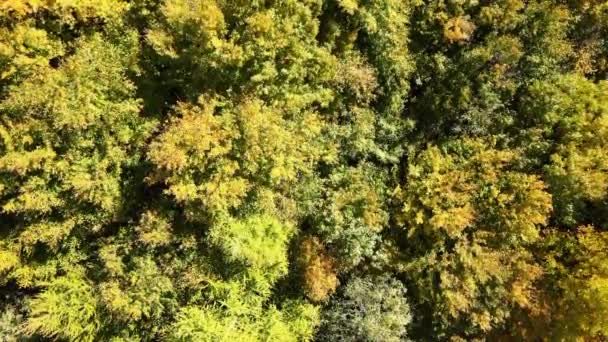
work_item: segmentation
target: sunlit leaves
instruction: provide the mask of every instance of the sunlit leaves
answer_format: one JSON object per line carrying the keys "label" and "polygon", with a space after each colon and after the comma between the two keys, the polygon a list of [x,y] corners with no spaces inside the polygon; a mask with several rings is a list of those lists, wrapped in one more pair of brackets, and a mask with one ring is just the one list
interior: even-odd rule
{"label": "sunlit leaves", "polygon": [[580,223],[604,222],[592,212],[597,209],[608,195],[608,160],[605,152],[608,133],[608,88],[606,82],[594,83],[577,76],[562,76],[553,82],[535,83],[530,88],[530,95],[526,100],[523,112],[530,128],[526,131],[524,136],[532,157],[548,158],[549,162],[544,167],[545,174],[554,196],[557,220],[565,225],[574,226]]}
{"label": "sunlit leaves", "polygon": [[[284,120],[277,108],[270,107],[258,100],[246,99],[236,105],[212,99],[200,98],[200,106],[181,105],[177,109],[180,119],[175,119],[168,128],[151,146],[149,157],[158,170],[150,178],[151,182],[163,181],[169,185],[167,192],[175,197],[178,202],[187,204],[193,211],[196,205],[201,205],[211,216],[239,206],[248,194],[268,188],[273,189],[297,181],[299,175],[310,172],[308,167],[323,155],[322,145],[313,143],[320,136],[322,124],[314,113],[306,113],[302,119],[294,122]],[[206,215],[203,211],[196,215]]]}
{"label": "sunlit leaves", "polygon": [[445,144],[442,148],[431,146],[411,162],[405,188],[398,191],[396,195],[403,204],[399,217],[408,237],[403,270],[413,283],[421,301],[432,310],[437,334],[450,334],[448,322],[455,320],[464,325],[460,328],[465,335],[491,331],[493,326],[503,323],[510,313],[511,307],[530,306],[533,296],[533,283],[542,271],[525,248],[539,238],[539,228],[546,224],[551,210],[551,197],[546,191],[544,184],[536,177],[508,169],[518,155],[510,150],[493,149],[481,141],[464,140]]}
{"label": "sunlit leaves", "polygon": [[161,317],[165,309],[166,304],[170,299],[170,295],[173,290],[170,279],[162,275],[157,266],[152,260],[140,258],[133,262],[134,266],[131,271],[121,276],[104,283],[100,283],[100,299],[104,306],[110,313],[114,319],[133,322],[146,318],[153,319],[157,319]]}
{"label": "sunlit leaves", "polygon": [[228,263],[239,263],[247,267],[264,272],[268,282],[273,283],[278,278],[286,274],[287,270],[287,245],[292,233],[292,228],[283,225],[274,218],[267,216],[254,216],[241,221],[228,218],[225,222],[218,222],[210,231],[209,238],[212,244],[219,247],[225,256]]}
{"label": "sunlit leaves", "polygon": [[318,314],[312,305],[297,302],[287,303],[281,312],[273,307],[261,312],[257,320],[253,317],[235,317],[227,315],[219,310],[212,308],[186,307],[180,312],[170,340],[179,341],[232,341],[236,339],[243,341],[275,340],[280,341],[310,341]]}
{"label": "sunlit leaves", "polygon": [[0,0],[0,297],[0,339],[239,341],[367,340],[372,341],[425,340],[575,339],[603,339],[606,334],[606,238],[608,188],[606,50],[608,7],[602,1],[288,0]]}
{"label": "sunlit leaves", "polygon": [[608,255],[608,236],[605,232],[592,226],[579,226],[573,234],[552,230],[548,234],[540,247],[545,265],[545,275],[543,281],[542,292],[539,296],[542,300],[540,310],[536,310],[527,324],[541,328],[529,329],[533,336],[550,336],[555,339],[574,340],[600,336],[605,336],[608,331],[608,324],[604,314],[608,308],[608,270],[605,262]]}
{"label": "sunlit leaves", "polygon": [[320,241],[314,237],[306,239],[301,243],[298,260],[298,265],[301,270],[304,292],[311,300],[316,302],[325,300],[330,294],[334,292],[338,285],[338,281],[336,271],[336,263],[333,257],[329,255]]}
{"label": "sunlit leaves", "polygon": [[57,278],[51,282],[46,290],[30,301],[29,305],[31,312],[25,324],[24,330],[31,333],[37,333],[50,338],[63,338],[73,341],[79,340],[84,341],[94,341],[101,324],[97,311],[97,305],[92,286],[80,274],[70,274]]}

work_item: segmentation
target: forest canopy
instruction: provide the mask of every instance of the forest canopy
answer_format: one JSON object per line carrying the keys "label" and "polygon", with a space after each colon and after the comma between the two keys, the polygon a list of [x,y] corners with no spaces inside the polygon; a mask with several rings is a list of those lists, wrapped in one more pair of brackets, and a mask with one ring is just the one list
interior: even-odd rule
{"label": "forest canopy", "polygon": [[0,341],[506,341],[601,341],[608,338],[608,0],[0,0]]}

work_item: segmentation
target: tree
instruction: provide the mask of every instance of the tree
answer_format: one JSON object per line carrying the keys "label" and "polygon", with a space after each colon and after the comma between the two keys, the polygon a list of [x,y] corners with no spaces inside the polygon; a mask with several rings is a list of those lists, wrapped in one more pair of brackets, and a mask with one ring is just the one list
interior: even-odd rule
{"label": "tree", "polygon": [[[549,269],[554,277],[557,273],[558,280],[557,285],[558,299],[552,301],[553,317],[552,333],[564,339],[604,336],[608,333],[608,321],[604,314],[608,308],[608,270],[604,262],[608,256],[608,233],[595,230],[592,226],[580,227],[574,239],[576,248],[570,256],[561,254],[549,257]],[[565,239],[573,240],[573,236]],[[574,266],[569,268],[566,263]]]}
{"label": "tree", "polygon": [[324,195],[316,201],[320,207],[314,208],[310,219],[312,227],[323,239],[328,245],[329,250],[336,259],[338,270],[346,271],[355,267],[365,259],[372,257],[381,239],[381,233],[388,224],[389,213],[384,204],[388,191],[384,183],[387,177],[382,170],[375,168],[370,164],[362,163],[359,167],[338,169],[323,183]]}
{"label": "tree", "polygon": [[603,1],[499,0],[495,1],[397,0],[1,0],[0,5],[0,331],[0,339],[88,341],[209,340],[420,340],[606,339],[605,231],[608,227],[608,82],[608,5]]}
{"label": "tree", "polygon": [[464,338],[479,336],[504,323],[514,307],[528,307],[533,301],[534,283],[542,272],[529,249],[539,237],[539,229],[547,223],[551,208],[551,196],[546,191],[544,183],[537,177],[510,169],[517,157],[516,151],[497,149],[487,142],[476,140],[462,140],[447,143],[440,147],[430,146],[410,162],[408,175],[404,182],[405,187],[398,189],[396,195],[400,205],[399,219],[405,236],[402,243],[399,269],[408,280],[418,304],[424,306],[430,320],[417,322],[419,329],[433,329],[435,336],[446,338],[459,335]]}
{"label": "tree", "polygon": [[319,335],[321,341],[332,341],[338,339],[342,341],[401,341],[406,339],[406,329],[411,320],[410,311],[405,295],[405,287],[398,281],[388,276],[376,277],[368,276],[361,278],[355,278],[349,281],[343,290],[343,294],[332,299],[322,318],[322,324]]}
{"label": "tree", "polygon": [[[124,46],[106,46],[99,35],[80,41],[78,53],[70,57],[58,70],[47,68],[11,88],[11,93],[0,105],[3,117],[2,132],[2,156],[0,162],[1,206],[5,224],[11,224],[11,243],[5,246],[8,254],[21,249],[20,260],[27,264],[42,244],[47,248],[49,267],[67,251],[65,241],[77,242],[72,238],[78,235],[91,236],[101,231],[104,225],[117,220],[128,210],[129,202],[123,200],[122,194],[126,189],[125,170],[139,160],[139,149],[153,126],[139,115],[139,101],[132,97],[134,89],[125,76],[122,68],[129,55]],[[34,285],[41,273],[27,271],[26,267],[9,275],[7,279],[14,279],[26,286]],[[92,53],[102,58],[91,63]]]}
{"label": "tree", "polygon": [[602,213],[607,211],[605,203],[608,193],[608,160],[604,152],[608,135],[608,101],[607,95],[608,83],[604,82],[594,83],[576,75],[564,75],[550,82],[535,83],[530,86],[529,93],[523,102],[522,121],[526,128],[522,140],[526,144],[531,161],[542,168],[553,195],[557,222],[566,226],[574,227],[578,225],[595,223],[601,226],[607,224]]}
{"label": "tree", "polygon": [[580,226],[573,233],[554,229],[547,231],[543,240],[539,242],[537,252],[543,262],[544,273],[537,294],[537,304],[530,310],[514,315],[512,325],[520,328],[513,329],[524,339],[547,338],[558,340],[577,340],[599,338],[606,335],[608,326],[604,315],[608,304],[606,287],[608,279],[605,263],[608,251],[607,233],[591,226]]}
{"label": "tree", "polygon": [[209,237],[211,244],[219,248],[223,256],[222,275],[200,274],[206,276],[209,289],[202,294],[207,301],[195,300],[192,304],[181,309],[171,333],[172,338],[176,340],[227,341],[235,339],[256,341],[261,340],[278,340],[293,341],[310,340],[318,319],[317,309],[313,305],[297,300],[291,300],[281,303],[281,309],[266,304],[272,294],[273,284],[287,272],[287,244],[290,234],[290,229],[280,224],[275,218],[263,217],[249,217],[242,221],[229,221],[215,226]]}
{"label": "tree", "polygon": [[338,282],[336,266],[336,261],[326,250],[322,243],[317,237],[309,237],[302,241],[298,257],[298,265],[301,271],[304,291],[308,298],[315,302],[319,302],[324,301],[335,291],[338,286]]}
{"label": "tree", "polygon": [[32,299],[29,305],[31,311],[23,329],[28,333],[39,333],[43,336],[54,338],[63,338],[74,340],[93,341],[102,324],[97,314],[97,306],[92,287],[82,276],[75,273],[71,273],[63,277],[59,277],[51,281],[46,290],[36,297]]}
{"label": "tree", "polygon": [[567,38],[568,28],[575,20],[575,16],[564,6],[542,1],[505,0],[489,2],[462,1],[461,2],[437,1],[415,1],[412,16],[412,54],[416,57],[417,67],[412,79],[414,88],[410,98],[408,115],[417,122],[417,129],[412,141],[432,141],[453,136],[485,136],[501,134],[516,122],[517,105],[521,93],[532,80],[544,80],[565,70],[573,70],[574,66],[569,61],[574,49],[572,41]]}

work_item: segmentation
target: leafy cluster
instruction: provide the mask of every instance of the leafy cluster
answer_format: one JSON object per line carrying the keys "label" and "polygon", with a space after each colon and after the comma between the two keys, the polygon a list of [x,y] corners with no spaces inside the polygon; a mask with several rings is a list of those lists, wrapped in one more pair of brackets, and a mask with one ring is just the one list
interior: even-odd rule
{"label": "leafy cluster", "polygon": [[511,0],[3,0],[0,7],[0,340],[133,341],[211,341],[602,340],[608,337],[608,5],[605,1]]}

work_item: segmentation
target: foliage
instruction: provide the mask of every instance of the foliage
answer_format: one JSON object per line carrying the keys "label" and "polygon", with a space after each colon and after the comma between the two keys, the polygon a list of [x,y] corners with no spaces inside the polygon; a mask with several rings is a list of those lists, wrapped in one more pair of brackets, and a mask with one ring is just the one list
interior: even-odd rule
{"label": "foliage", "polygon": [[533,284],[542,271],[526,247],[539,239],[539,228],[546,224],[551,210],[551,196],[546,191],[543,182],[537,177],[509,169],[517,155],[512,151],[495,149],[478,140],[466,140],[447,143],[441,148],[432,145],[410,162],[405,188],[397,191],[396,195],[401,205],[399,219],[405,230],[408,246],[402,254],[402,270],[409,279],[421,305],[427,306],[434,318],[431,327],[441,336],[448,334],[453,326],[442,326],[444,322],[459,322],[464,336],[474,336],[504,322],[513,307],[528,307],[533,299]]}
{"label": "foliage", "polygon": [[313,340],[601,340],[607,338],[606,232],[608,224],[608,4],[604,1],[499,0],[495,1],[451,0],[2,0],[0,4],[0,340],[133,341],[178,340],[308,341]]}
{"label": "foliage", "polygon": [[577,228],[573,234],[558,231],[554,229],[549,231],[539,247],[539,254],[542,258],[545,271],[542,284],[539,288],[537,302],[531,310],[515,318],[511,324],[519,326],[518,333],[521,338],[530,339],[545,337],[557,340],[582,340],[588,338],[598,338],[606,335],[608,326],[604,314],[608,305],[606,287],[608,280],[605,263],[608,251],[608,237],[605,231],[601,231],[591,226],[582,226]]}
{"label": "foliage", "polygon": [[552,82],[535,83],[531,86],[522,111],[525,121],[529,125],[524,138],[530,149],[530,155],[542,160],[549,159],[549,163],[543,165],[546,177],[554,195],[554,202],[558,223],[571,227],[581,222],[603,224],[607,224],[597,212],[608,195],[608,160],[605,153],[608,130],[608,83],[604,81],[594,83],[579,76],[565,75]]}
{"label": "foliage", "polygon": [[20,311],[21,307],[20,303],[15,303],[9,300],[9,296],[5,296],[5,302],[1,309],[0,318],[0,337],[3,341],[12,342],[16,342],[24,337],[20,327],[23,323],[24,313]]}
{"label": "foliage", "polygon": [[380,234],[388,223],[388,214],[384,204],[387,191],[382,182],[381,170],[375,169],[370,164],[363,164],[356,168],[348,168],[338,169],[329,176],[324,186],[324,199],[316,201],[322,206],[310,216],[315,230],[329,246],[338,264],[338,268],[346,270],[356,266],[361,263],[364,259],[372,256],[380,239]]}
{"label": "foliage", "polygon": [[411,320],[410,312],[405,296],[405,288],[400,282],[387,276],[379,277],[368,277],[352,279],[344,288],[344,293],[339,297],[333,298],[331,303],[324,315],[323,322],[319,335],[321,340],[362,341],[403,341],[406,336],[406,328]]}
{"label": "foliage", "polygon": [[325,301],[329,295],[334,292],[338,285],[338,280],[335,268],[336,267],[334,258],[328,254],[321,242],[315,237],[310,237],[302,241],[299,253],[298,263],[302,273],[304,292],[313,302]]}
{"label": "foliage", "polygon": [[608,308],[608,270],[604,262],[608,256],[608,234],[594,230],[592,226],[580,227],[576,237],[576,245],[577,249],[569,262],[576,266],[569,269],[559,269],[561,265],[550,264],[552,272],[556,266],[560,272],[566,271],[557,282],[558,287],[562,292],[558,300],[554,301],[553,311],[555,316],[552,321],[555,322],[555,334],[563,339],[583,338],[587,336],[605,336],[608,332],[608,322],[604,314]]}
{"label": "foliage", "polygon": [[25,331],[29,333],[39,333],[44,336],[64,338],[74,340],[93,341],[95,335],[102,325],[96,312],[97,306],[92,286],[78,274],[68,274],[68,275],[54,279],[44,292],[32,299],[29,305],[31,311],[25,325]]}
{"label": "foliage", "polygon": [[288,303],[282,312],[273,308],[257,313],[259,315],[256,321],[250,321],[255,317],[230,316],[216,310],[194,307],[185,307],[178,317],[172,339],[178,341],[231,341],[235,339],[245,341],[271,340],[284,341],[305,341],[310,340],[318,315],[312,304],[294,303]]}

